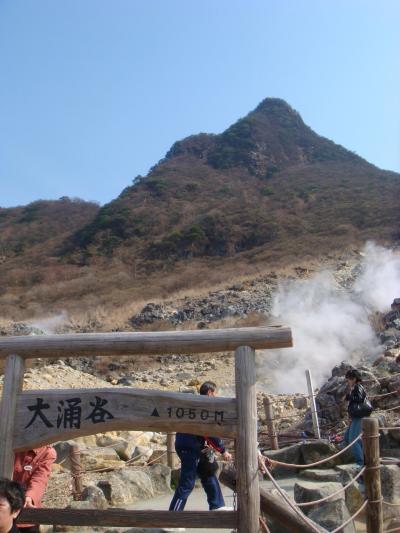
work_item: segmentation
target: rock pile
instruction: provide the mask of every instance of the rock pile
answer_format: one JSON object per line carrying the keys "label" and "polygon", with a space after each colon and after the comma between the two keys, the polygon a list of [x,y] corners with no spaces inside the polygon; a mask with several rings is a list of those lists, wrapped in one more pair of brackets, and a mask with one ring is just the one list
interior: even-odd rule
{"label": "rock pile", "polygon": [[253,313],[259,313],[264,315],[270,311],[272,300],[272,292],[276,288],[277,280],[276,275],[272,274],[270,276],[244,283],[237,283],[227,289],[209,293],[206,297],[196,298],[187,297],[177,302],[168,301],[163,303],[149,303],[137,314],[131,317],[130,322],[136,329],[161,321],[167,322],[175,326],[189,321],[197,323],[197,328],[205,328],[207,324],[231,317],[238,318],[244,318]]}

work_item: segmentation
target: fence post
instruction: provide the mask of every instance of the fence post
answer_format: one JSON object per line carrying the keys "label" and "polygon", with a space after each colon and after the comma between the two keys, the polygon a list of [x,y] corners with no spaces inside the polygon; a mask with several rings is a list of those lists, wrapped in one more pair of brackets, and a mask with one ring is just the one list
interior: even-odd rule
{"label": "fence post", "polygon": [[13,443],[16,415],[17,395],[21,392],[25,367],[25,361],[21,356],[14,354],[7,356],[4,374],[3,390],[0,408],[0,433],[1,437],[0,456],[0,477],[12,478],[14,463],[14,447]]}
{"label": "fence post", "polygon": [[278,438],[276,431],[274,419],[274,411],[273,404],[270,397],[266,396],[263,401],[264,408],[266,420],[270,442],[271,447],[274,451],[279,449]]}
{"label": "fence post", "polygon": [[80,456],[80,450],[78,444],[73,444],[70,449],[70,456],[71,472],[73,480],[73,496],[74,500],[80,500],[82,493],[83,489],[82,482],[82,470]]}
{"label": "fence post", "polygon": [[366,494],[368,500],[368,504],[366,508],[366,519],[367,533],[383,533],[383,518],[380,469],[379,431],[379,424],[376,418],[371,417],[362,419],[363,443],[366,471],[364,475]]}
{"label": "fence post", "polygon": [[236,459],[237,480],[238,522],[238,533],[258,533],[259,529],[260,501],[260,494],[258,474],[257,426],[256,376],[255,361],[255,350],[247,346],[241,346],[235,350],[235,373],[238,420],[237,452]]}
{"label": "fence post", "polygon": [[175,467],[175,453],[174,449],[175,437],[176,433],[170,432],[168,433],[167,434],[167,463],[169,468],[174,469]]}
{"label": "fence post", "polygon": [[320,432],[318,418],[315,401],[315,397],[310,369],[305,371],[306,374],[307,384],[310,401],[313,425],[314,435],[317,439],[321,439]]}

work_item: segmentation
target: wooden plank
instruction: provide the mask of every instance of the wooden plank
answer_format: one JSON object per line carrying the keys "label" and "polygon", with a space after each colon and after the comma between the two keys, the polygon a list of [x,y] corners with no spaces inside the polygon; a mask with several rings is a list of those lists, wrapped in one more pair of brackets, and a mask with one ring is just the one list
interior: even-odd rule
{"label": "wooden plank", "polygon": [[369,502],[366,509],[366,521],[367,533],[383,533],[383,520],[382,499],[381,486],[380,463],[379,436],[379,424],[377,418],[372,417],[362,419],[363,443],[366,470],[364,474],[364,480],[365,484],[366,496]]}
{"label": "wooden plank", "polygon": [[8,337],[0,338],[0,359],[11,353],[16,353],[27,358],[48,357],[46,358],[77,357],[85,355],[112,355],[161,354],[204,353],[236,350],[237,346],[248,345],[255,349],[282,348],[292,346],[291,330],[287,327],[275,326],[277,327],[259,327],[218,329],[214,330],[210,329],[187,331],[116,333],[98,333]]}
{"label": "wooden plank", "polygon": [[124,387],[119,388],[48,390],[25,391],[18,396],[17,411],[17,422],[14,432],[14,450],[30,449],[48,443],[107,431],[126,430],[177,431],[196,434],[210,434],[218,436],[236,437],[237,421],[236,399],[232,398],[217,398],[181,393],[163,392],[156,390],[143,390]]}
{"label": "wooden plank", "polygon": [[239,513],[238,533],[258,533],[259,529],[260,501],[258,474],[257,427],[256,375],[255,362],[255,353],[253,349],[247,346],[243,346],[236,349],[235,354],[235,368],[236,394],[238,417],[238,429],[236,463],[237,475],[237,497]]}
{"label": "wooden plank", "polygon": [[[260,503],[261,511],[267,515],[271,519],[282,529],[291,533],[313,533],[313,531],[286,503],[280,496],[271,490],[266,490],[260,487]],[[224,469],[219,476],[219,481],[234,491],[236,490],[236,472],[232,469]],[[328,531],[318,524],[314,523],[316,529],[324,533]]]}
{"label": "wooden plank", "polygon": [[24,509],[18,519],[19,524],[26,523],[80,526],[131,527],[184,527],[213,529],[222,528],[235,528],[237,524],[237,513],[233,511],[220,511],[216,512],[204,511],[185,511],[181,512],[148,510],[144,511],[130,511],[123,509],[110,509],[106,510],[90,509],[81,510],[71,509],[42,509]]}
{"label": "wooden plank", "polygon": [[5,477],[12,478],[14,461],[14,454],[13,450],[14,444],[14,428],[16,420],[16,412],[18,395],[22,389],[23,380],[25,365],[24,359],[18,355],[12,354],[7,357],[4,376],[2,399],[0,407],[0,434],[1,438],[0,455],[0,477]]}

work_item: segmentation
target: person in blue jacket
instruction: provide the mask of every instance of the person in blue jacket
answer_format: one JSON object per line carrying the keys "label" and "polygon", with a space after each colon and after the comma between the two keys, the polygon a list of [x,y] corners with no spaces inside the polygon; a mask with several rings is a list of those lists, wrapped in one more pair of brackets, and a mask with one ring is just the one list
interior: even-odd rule
{"label": "person in blue jacket", "polygon": [[[218,480],[215,474],[217,469],[210,468],[210,465],[205,457],[205,451],[209,448],[221,454],[224,460],[228,461],[232,459],[231,453],[227,452],[221,439],[214,437],[205,437],[182,433],[176,433],[175,449],[181,461],[181,469],[179,483],[172,500],[169,509],[171,511],[183,511],[189,496],[194,488],[196,477],[200,478],[203,488],[206,493],[209,507],[210,510],[227,510],[222,493]],[[217,387],[215,383],[208,381],[201,385],[200,390],[201,395],[211,396],[216,396]]]}

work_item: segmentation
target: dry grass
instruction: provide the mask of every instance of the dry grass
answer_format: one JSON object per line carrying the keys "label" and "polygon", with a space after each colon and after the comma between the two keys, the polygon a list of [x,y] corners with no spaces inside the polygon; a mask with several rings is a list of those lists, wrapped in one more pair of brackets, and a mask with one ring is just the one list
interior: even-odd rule
{"label": "dry grass", "polygon": [[[76,330],[109,331],[115,329],[126,329],[128,319],[142,309],[144,305],[150,301],[157,303],[167,300],[177,300],[186,297],[198,297],[229,286],[236,282],[241,282],[268,275],[273,271],[286,276],[294,273],[294,269],[299,266],[312,270],[318,268],[322,260],[327,261],[342,253],[343,249],[334,250],[331,242],[329,246],[322,242],[315,246],[315,254],[305,253],[298,242],[293,244],[294,253],[288,253],[286,249],[259,249],[230,258],[195,259],[178,263],[172,272],[160,273],[153,273],[148,276],[135,277],[129,276],[123,264],[114,263],[108,267],[86,267],[69,271],[61,280],[53,283],[42,283],[29,288],[23,288],[17,285],[12,286],[0,296],[1,317],[5,320],[28,320],[47,317],[64,312],[68,315],[69,326]],[[352,241],[348,248],[355,247]]]}

